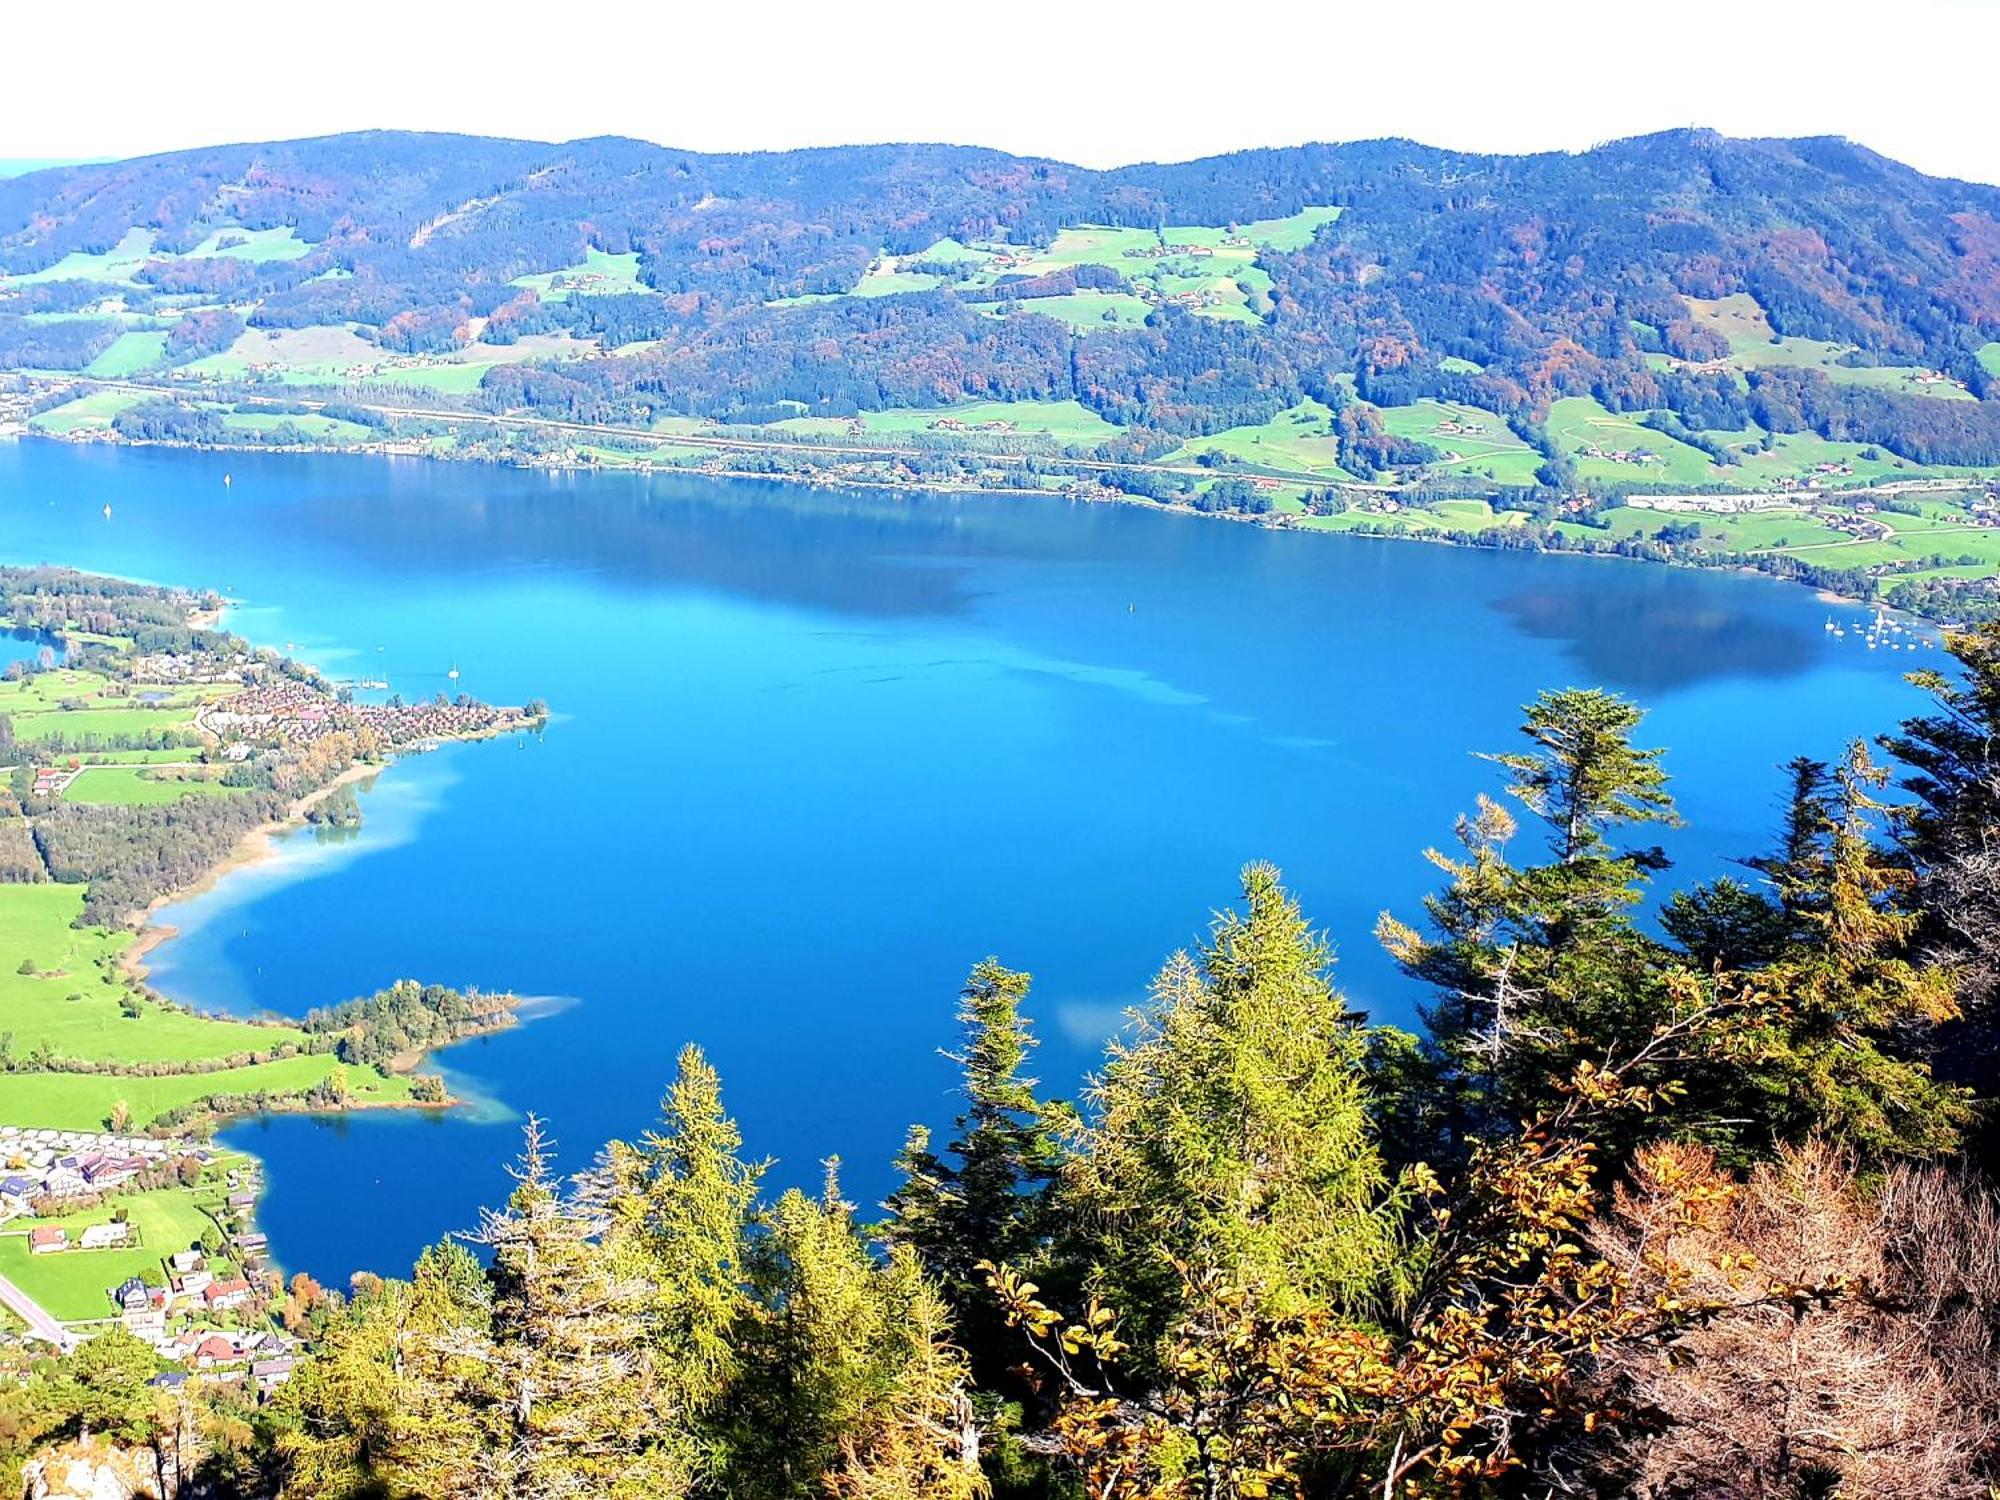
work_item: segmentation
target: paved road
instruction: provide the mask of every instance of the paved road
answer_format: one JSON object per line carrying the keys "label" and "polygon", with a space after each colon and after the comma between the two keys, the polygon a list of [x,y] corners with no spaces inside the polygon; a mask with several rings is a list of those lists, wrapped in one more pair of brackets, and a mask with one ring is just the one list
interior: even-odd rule
{"label": "paved road", "polygon": [[0,1276],[0,1303],[6,1306],[26,1322],[31,1332],[53,1344],[65,1352],[72,1350],[79,1341],[74,1334],[7,1278]]}

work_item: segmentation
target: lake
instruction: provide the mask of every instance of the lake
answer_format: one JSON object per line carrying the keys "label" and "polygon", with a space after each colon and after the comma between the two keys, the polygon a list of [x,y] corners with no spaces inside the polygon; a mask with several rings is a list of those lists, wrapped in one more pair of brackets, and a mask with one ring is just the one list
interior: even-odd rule
{"label": "lake", "polygon": [[872,1210],[908,1122],[949,1119],[955,990],[984,955],[1034,972],[1039,1076],[1068,1096],[1160,962],[1232,898],[1243,861],[1272,858],[1337,943],[1344,987],[1379,1016],[1408,1022],[1417,998],[1370,937],[1383,907],[1414,918],[1436,874],[1420,856],[1497,776],[1471,752],[1512,747],[1520,706],[1544,686],[1605,685],[1651,706],[1644,741],[1665,745],[1688,826],[1665,840],[1689,880],[1769,842],[1785,759],[1884,729],[1919,701],[1898,674],[1937,653],[1869,652],[1822,629],[1830,608],[1803,589],[1747,576],[1279,532],[1127,507],[1040,500],[847,493],[689,477],[544,474],[423,461],[136,450],[0,442],[0,561],[56,563],[228,592],[234,629],[343,675],[426,696],[450,684],[494,701],[548,700],[547,731],[404,760],[363,793],[364,828],[346,839],[287,838],[279,855],[166,914],[182,934],[153,955],[156,985],[201,1008],[295,1013],[409,977],[538,996],[530,1022],[443,1058],[471,1110],[247,1123],[228,1134],[270,1164],[264,1223],[284,1264],[338,1284],[356,1267],[403,1273],[418,1250],[501,1199],[522,1113],[546,1117],[570,1166],[647,1127],[684,1041],[708,1049],[753,1154],[774,1158],[773,1183],[817,1182],[820,1158],[840,1154],[849,1195]]}

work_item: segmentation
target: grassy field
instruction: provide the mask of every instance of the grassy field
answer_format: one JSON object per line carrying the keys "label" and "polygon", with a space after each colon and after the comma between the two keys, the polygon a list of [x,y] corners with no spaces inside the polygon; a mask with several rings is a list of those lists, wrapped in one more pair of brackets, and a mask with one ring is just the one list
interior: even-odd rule
{"label": "grassy field", "polygon": [[572,292],[593,295],[645,292],[648,288],[638,279],[638,252],[616,255],[589,248],[583,262],[551,272],[531,274],[515,278],[510,285],[534,289],[544,301],[565,301]]}
{"label": "grassy field", "polygon": [[292,225],[266,229],[246,229],[235,227],[219,229],[186,254],[188,258],[225,257],[261,263],[302,258],[314,248],[311,243],[300,239]]}
{"label": "grassy field", "polygon": [[[1579,478],[1586,483],[1634,483],[1696,486],[1726,482],[1726,476],[1703,452],[1643,426],[1635,415],[1611,412],[1589,397],[1567,397],[1553,403],[1546,426],[1551,440],[1572,458]],[[1605,453],[1620,451],[1655,454],[1654,461],[1636,462],[1584,456],[1583,450],[1593,447]]]}
{"label": "grassy field", "polygon": [[1191,440],[1165,458],[1164,462],[1189,463],[1208,453],[1220,454],[1248,466],[1307,473],[1332,479],[1353,478],[1338,466],[1337,441],[1331,433],[1332,410],[1319,402],[1308,400],[1281,412],[1262,425],[1237,427]]}
{"label": "grassy field", "polygon": [[[140,997],[141,1015],[124,1016],[120,1003],[130,994],[117,965],[132,939],[129,933],[72,925],[82,909],[85,889],[77,884],[0,885],[0,1016],[13,1037],[17,1057],[45,1044],[60,1056],[139,1062],[198,1060],[303,1043],[303,1032],[191,1015]],[[7,1104],[23,1075],[9,1075],[0,1095]],[[82,1078],[102,1091],[121,1083],[115,1078]],[[24,958],[35,964],[33,975],[18,972]],[[37,1123],[7,1113],[7,1123]]]}
{"label": "grassy field", "polygon": [[149,772],[120,765],[85,769],[64,793],[64,800],[85,805],[112,805],[125,806],[165,804],[193,795],[231,795],[231,790],[205,772]]}
{"label": "grassy field", "polygon": [[122,334],[84,370],[85,375],[108,379],[117,379],[165,364],[167,335],[164,331],[129,331]]}
{"label": "grassy field", "polygon": [[29,426],[35,430],[62,436],[85,430],[109,430],[113,417],[140,401],[136,394],[101,391],[91,393],[38,414],[29,420]]}
{"label": "grassy field", "polygon": [[1448,456],[1429,466],[1427,472],[1488,479],[1503,485],[1531,486],[1543,462],[1541,454],[1517,437],[1501,416],[1480,408],[1425,399],[1408,406],[1378,408],[1383,428],[1392,434],[1425,442]]}
{"label": "grassy field", "polygon": [[[104,1318],[115,1314],[108,1292],[130,1276],[161,1280],[164,1257],[197,1244],[215,1225],[201,1205],[214,1197],[213,1189],[184,1188],[120,1195],[111,1203],[65,1217],[12,1221],[0,1235],[0,1272],[56,1317],[73,1320]],[[123,1210],[139,1239],[133,1247],[87,1251],[76,1248],[37,1256],[29,1250],[25,1230],[32,1225],[55,1225],[70,1230],[73,1242],[85,1226],[110,1221],[115,1210]]]}
{"label": "grassy field", "polygon": [[370,429],[357,423],[316,414],[282,414],[251,411],[231,413],[223,418],[225,428],[240,432],[269,433],[287,424],[306,437],[322,441],[353,442],[366,440],[373,435]]}
{"label": "grassy field", "polygon": [[1143,324],[1150,309],[1142,299],[1128,293],[1091,291],[996,304],[983,304],[982,309],[996,316],[1033,313],[1053,318],[1081,332],[1109,326],[1137,326]]}
{"label": "grassy field", "polygon": [[1857,346],[1810,339],[1779,336],[1760,305],[1746,292],[1719,299],[1684,298],[1695,321],[1723,335],[1731,346],[1730,362],[1740,368],[1783,367],[1819,369],[1833,383],[1872,387],[1942,399],[1971,400],[1971,393],[1955,381],[1936,378],[1936,373],[1917,366],[1849,366],[1839,362]]}
{"label": "grassy field", "polygon": [[149,231],[135,228],[129,231],[109,250],[101,253],[71,252],[53,264],[38,271],[9,276],[0,275],[0,285],[21,285],[60,280],[82,280],[132,285],[135,273],[150,259],[158,258],[153,250],[153,234]]}
{"label": "grassy field", "polygon": [[[967,439],[1041,435],[1066,445],[1094,446],[1123,430],[1073,400],[1056,401],[982,402],[932,408],[900,408],[860,414],[859,420],[867,437],[904,437],[921,434]],[[834,439],[850,436],[851,421],[845,418],[801,417],[774,423],[779,430]],[[988,429],[959,432],[936,428],[939,421],[955,421],[970,429]],[[1012,424],[1009,431],[995,430],[990,424]]]}

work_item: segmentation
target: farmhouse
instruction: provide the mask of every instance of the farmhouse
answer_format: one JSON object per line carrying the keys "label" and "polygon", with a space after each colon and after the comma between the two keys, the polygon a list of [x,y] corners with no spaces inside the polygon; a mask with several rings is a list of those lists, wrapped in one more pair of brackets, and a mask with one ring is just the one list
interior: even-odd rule
{"label": "farmhouse", "polygon": [[61,1228],[49,1226],[41,1226],[29,1230],[29,1241],[31,1253],[38,1254],[56,1252],[68,1248],[68,1239],[67,1232]]}

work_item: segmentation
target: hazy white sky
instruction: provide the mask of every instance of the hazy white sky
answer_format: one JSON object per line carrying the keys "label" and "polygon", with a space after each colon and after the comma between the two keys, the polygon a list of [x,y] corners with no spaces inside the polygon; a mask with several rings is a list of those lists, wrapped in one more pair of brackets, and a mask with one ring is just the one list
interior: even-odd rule
{"label": "hazy white sky", "polygon": [[1680,0],[1660,5],[1621,0],[1245,0],[1151,0],[1112,6],[1077,0],[877,0],[864,4],[694,0],[438,3],[434,0],[343,0],[333,5],[217,0],[186,8],[125,1],[7,0],[0,26],[0,157],[121,156],[188,146],[384,126],[559,139],[617,133],[706,151],[913,138],[985,144],[1094,165],[1183,158],[1246,146],[1403,135],[1450,147],[1497,150],[1568,148],[1667,126],[1704,123],[1735,134],[1843,134],[1932,172],[2000,182],[1990,78],[2000,54],[2000,0]]}

